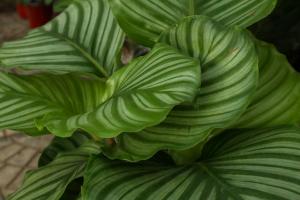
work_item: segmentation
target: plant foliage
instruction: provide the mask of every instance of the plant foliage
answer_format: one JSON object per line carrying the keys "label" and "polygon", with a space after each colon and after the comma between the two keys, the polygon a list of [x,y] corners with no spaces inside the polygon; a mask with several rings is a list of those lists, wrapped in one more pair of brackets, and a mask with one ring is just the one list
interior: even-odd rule
{"label": "plant foliage", "polygon": [[[300,128],[300,78],[287,59],[272,45],[256,39],[257,30],[252,33],[245,29],[268,15],[276,5],[276,0],[151,0],[147,1],[127,0],[75,0],[61,2],[61,14],[43,27],[33,30],[21,40],[4,43],[0,49],[0,128],[17,130],[34,135],[50,133],[56,136],[50,146],[44,150],[39,162],[40,168],[28,173],[21,188],[9,197],[10,200],[58,200],[79,198],[83,200],[156,199],[204,199],[283,200],[300,199]],[[122,49],[126,38],[127,43],[132,41],[145,47],[147,53],[132,60],[127,64],[121,63]]]}

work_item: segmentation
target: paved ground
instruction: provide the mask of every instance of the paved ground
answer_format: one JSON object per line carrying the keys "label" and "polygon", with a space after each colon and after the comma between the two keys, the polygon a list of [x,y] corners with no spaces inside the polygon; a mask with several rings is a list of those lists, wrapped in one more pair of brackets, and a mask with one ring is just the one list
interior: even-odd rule
{"label": "paved ground", "polygon": [[36,168],[38,159],[42,150],[46,147],[51,139],[51,136],[37,137],[34,138],[26,136],[23,134],[17,133],[10,131],[5,131],[0,133],[0,199],[4,199],[5,196],[16,190],[22,181],[23,178],[26,171]]}
{"label": "paved ground", "polygon": [[[40,153],[44,147],[48,145],[52,136],[36,137],[35,138],[26,136],[23,134],[17,133],[10,131],[0,132],[0,200],[4,200],[4,197],[8,194],[16,190],[22,181],[22,179],[26,171],[36,168],[38,159],[40,155]],[[28,31],[27,22],[19,19],[16,13],[10,10],[6,10],[4,11],[0,9],[0,44],[5,41],[13,40],[22,37]]]}

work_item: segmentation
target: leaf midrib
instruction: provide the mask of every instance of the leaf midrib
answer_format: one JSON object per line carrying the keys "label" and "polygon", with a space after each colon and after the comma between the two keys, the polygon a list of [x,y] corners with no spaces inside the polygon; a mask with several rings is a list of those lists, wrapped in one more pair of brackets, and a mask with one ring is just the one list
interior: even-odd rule
{"label": "leaf midrib", "polygon": [[99,70],[104,77],[109,77],[109,75],[108,73],[103,66],[100,65],[95,58],[94,58],[83,48],[77,44],[71,39],[65,36],[52,31],[48,31],[44,29],[39,29],[42,31],[47,34],[49,34],[60,39],[65,41],[67,43],[73,47],[82,54],[84,58],[86,58],[89,62],[93,64],[95,68]]}
{"label": "leaf midrib", "polygon": [[232,192],[232,190],[231,190],[229,185],[216,175],[215,173],[210,170],[209,169],[204,163],[199,162],[199,163],[195,164],[198,166],[215,182],[223,188],[225,192],[226,191],[233,199],[239,200],[243,200],[243,198],[237,194]]}

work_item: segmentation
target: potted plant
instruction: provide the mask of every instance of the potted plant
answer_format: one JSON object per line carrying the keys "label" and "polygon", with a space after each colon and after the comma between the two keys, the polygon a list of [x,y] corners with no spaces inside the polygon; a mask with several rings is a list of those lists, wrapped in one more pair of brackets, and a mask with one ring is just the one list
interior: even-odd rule
{"label": "potted plant", "polygon": [[[105,200],[227,200],[231,199],[248,200],[300,200],[300,100],[300,77],[287,60],[274,46],[258,39],[247,28],[270,14],[276,4],[276,0],[205,0],[149,0],[145,1],[131,0],[82,0],[75,3],[48,24],[32,31],[22,40],[6,43],[0,49],[0,128],[18,130],[33,135],[54,134],[55,138],[50,146],[44,150],[39,163],[39,168],[28,173],[22,186],[8,200],[56,200],[60,199]],[[148,48],[143,54],[125,64],[120,62],[122,49],[126,37]],[[10,71],[16,68],[24,70],[17,75]]]}
{"label": "potted plant", "polygon": [[26,9],[27,17],[29,21],[29,24],[31,28],[35,28],[43,25],[52,19],[53,14],[52,7],[52,0],[23,0],[23,4],[27,5],[26,6]]}
{"label": "potted plant", "polygon": [[24,4],[23,0],[18,0],[16,4],[16,9],[18,14],[21,19],[27,19],[27,15],[26,11],[27,13],[26,8],[26,4]]}

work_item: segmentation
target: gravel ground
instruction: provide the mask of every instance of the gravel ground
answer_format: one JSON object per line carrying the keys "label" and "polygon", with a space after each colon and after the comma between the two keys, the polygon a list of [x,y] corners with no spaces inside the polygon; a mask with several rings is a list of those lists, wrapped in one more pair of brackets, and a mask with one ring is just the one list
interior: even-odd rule
{"label": "gravel ground", "polygon": [[[26,171],[33,169],[37,167],[37,161],[39,157],[42,150],[48,145],[51,140],[52,136],[34,137],[30,137],[20,133],[16,133],[11,131],[0,132],[0,200],[4,200],[7,195],[15,191],[19,186],[23,178]],[[9,41],[14,40],[21,37],[25,35],[28,30],[27,22],[19,18],[17,14],[13,10],[0,8],[0,45],[5,41]]]}

